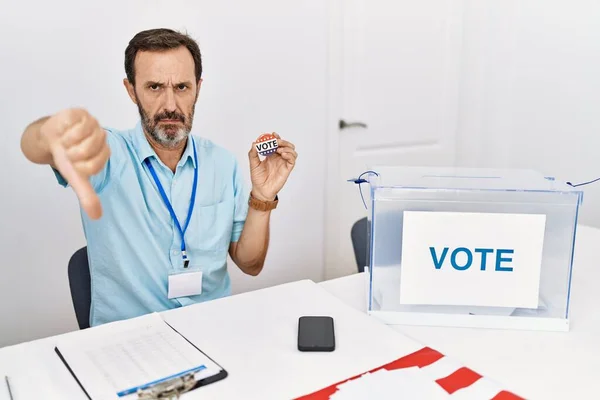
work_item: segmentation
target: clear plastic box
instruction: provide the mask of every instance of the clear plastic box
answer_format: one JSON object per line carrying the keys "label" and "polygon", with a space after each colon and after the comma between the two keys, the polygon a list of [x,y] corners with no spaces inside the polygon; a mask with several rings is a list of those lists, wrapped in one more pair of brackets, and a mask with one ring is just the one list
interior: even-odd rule
{"label": "clear plastic box", "polygon": [[[583,197],[583,192],[571,186],[530,170],[508,170],[457,168],[384,167],[370,168],[377,174],[369,173],[366,179],[370,188],[369,225],[370,234],[368,275],[369,281],[368,312],[388,324],[453,326],[563,331],[569,330],[569,306],[572,266],[578,214]],[[409,211],[545,215],[541,269],[539,273],[539,300],[537,308],[522,308],[467,305],[401,304],[402,249],[404,216]]]}

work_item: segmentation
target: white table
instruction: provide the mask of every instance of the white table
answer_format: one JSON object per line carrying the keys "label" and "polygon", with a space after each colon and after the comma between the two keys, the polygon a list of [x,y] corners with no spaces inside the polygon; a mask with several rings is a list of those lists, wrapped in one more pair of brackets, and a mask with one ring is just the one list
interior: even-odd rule
{"label": "white table", "polygon": [[[275,400],[297,398],[383,365],[422,349],[423,345],[398,333],[363,313],[347,305],[320,286],[309,280],[303,280],[160,313],[163,319],[228,371],[228,378],[183,395],[181,400],[208,399]],[[53,350],[64,341],[71,343],[82,335],[94,333],[110,336],[110,325],[79,331],[0,349],[0,400],[8,400],[8,392],[2,380],[6,373],[13,381],[16,400],[33,399],[59,399],[86,400],[85,395]],[[334,318],[336,330],[336,350],[332,352],[300,352],[297,348],[297,330],[298,318],[305,315],[328,315]]]}
{"label": "white table", "polygon": [[[600,398],[598,386],[595,382],[600,372],[600,299],[600,266],[595,251],[600,248],[600,229],[581,226],[578,228],[571,289],[570,332],[566,333],[455,328],[408,326],[392,326],[396,330],[464,363],[472,369],[503,383],[517,394],[534,399],[579,399]],[[321,283],[324,288],[348,304],[362,311],[366,311],[364,275],[358,274]]]}
{"label": "white table", "polygon": [[[230,377],[188,398],[229,398],[241,395],[245,398],[288,398],[335,382],[380,365],[389,357],[417,349],[421,343],[437,350],[485,376],[497,380],[504,388],[532,399],[576,399],[597,397],[595,380],[600,369],[600,317],[595,309],[600,303],[600,290],[595,287],[600,277],[596,267],[594,250],[600,243],[600,229],[579,227],[572,287],[571,332],[561,333],[401,326],[387,327],[365,314],[364,275],[358,274],[310,286],[306,281],[239,295],[162,313],[167,322],[174,323],[196,344],[228,369]],[[78,331],[0,349],[0,378],[6,373],[11,374],[23,389],[53,387],[56,391],[44,394],[43,398],[84,399],[81,391],[53,351],[57,339],[83,335],[86,331]],[[333,315],[339,327],[337,334],[339,346],[334,354],[307,354],[296,351],[294,337],[298,315],[322,313]],[[8,398],[4,388],[0,381],[0,399]],[[291,383],[284,383],[282,378],[293,375]],[[17,377],[20,373],[28,374],[27,379]],[[248,371],[247,359],[254,363]],[[407,335],[399,335],[394,329]]]}

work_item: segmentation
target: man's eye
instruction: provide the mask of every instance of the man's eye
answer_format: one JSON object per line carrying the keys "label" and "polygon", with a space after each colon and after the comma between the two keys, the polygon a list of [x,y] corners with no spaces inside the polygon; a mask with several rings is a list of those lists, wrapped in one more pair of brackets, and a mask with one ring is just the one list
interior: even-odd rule
{"label": "man's eye", "polygon": [[186,89],[187,87],[187,85],[183,84],[179,84],[178,87],[178,89],[182,91]]}
{"label": "man's eye", "polygon": [[159,89],[159,85],[157,84],[153,84],[149,86],[151,90],[155,91]]}

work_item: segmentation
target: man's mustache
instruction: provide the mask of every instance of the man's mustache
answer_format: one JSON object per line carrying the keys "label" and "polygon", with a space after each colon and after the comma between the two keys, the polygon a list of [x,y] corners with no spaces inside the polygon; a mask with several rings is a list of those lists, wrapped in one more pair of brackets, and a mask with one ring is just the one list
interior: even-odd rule
{"label": "man's mustache", "polygon": [[158,122],[162,120],[177,120],[183,123],[185,123],[185,116],[176,112],[163,112],[159,114],[157,114],[154,118],[155,122]]}

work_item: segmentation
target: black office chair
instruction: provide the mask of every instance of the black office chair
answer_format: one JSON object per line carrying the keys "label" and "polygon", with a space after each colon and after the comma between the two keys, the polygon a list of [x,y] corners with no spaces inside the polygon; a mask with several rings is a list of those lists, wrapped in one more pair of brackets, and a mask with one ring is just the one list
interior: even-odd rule
{"label": "black office chair", "polygon": [[91,302],[91,282],[88,258],[87,247],[83,247],[75,252],[69,261],[68,268],[68,276],[72,300],[78,323],[80,329],[85,329],[90,327],[89,322]]}
{"label": "black office chair", "polygon": [[359,273],[364,272],[364,268],[368,263],[370,240],[370,227],[367,216],[355,222],[351,230],[351,238],[354,250],[355,257]]}

